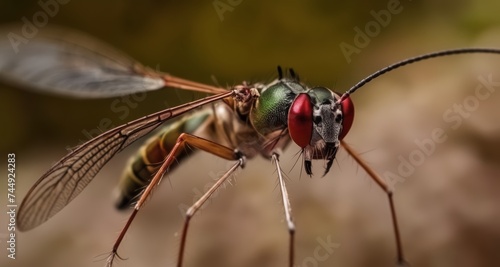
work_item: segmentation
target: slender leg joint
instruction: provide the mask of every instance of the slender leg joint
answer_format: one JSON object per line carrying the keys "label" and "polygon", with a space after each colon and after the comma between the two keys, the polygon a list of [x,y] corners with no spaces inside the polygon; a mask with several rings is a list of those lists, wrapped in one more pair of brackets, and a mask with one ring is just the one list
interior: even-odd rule
{"label": "slender leg joint", "polygon": [[193,216],[196,211],[197,210],[193,207],[190,207],[186,212],[185,217],[186,215],[186,220],[188,220]]}
{"label": "slender leg joint", "polygon": [[187,134],[181,134],[177,143],[180,144],[186,143],[192,146],[224,159],[231,160],[236,160],[232,167],[225,172],[215,183],[212,187],[207,190],[191,207],[189,207],[185,214],[185,219],[181,237],[177,265],[179,267],[183,266],[184,257],[184,253],[186,245],[188,231],[191,219],[204,204],[214,193],[220,186],[224,184],[239,167],[243,167],[246,162],[246,158],[241,152],[199,137]]}
{"label": "slender leg joint", "polygon": [[242,153],[237,149],[236,150],[235,148],[234,153],[236,157],[239,161],[240,163],[240,167],[243,168],[246,166],[246,162],[247,160],[244,154]]}
{"label": "slender leg joint", "polygon": [[373,180],[387,195],[390,208],[391,216],[395,238],[397,259],[398,266],[409,266],[404,259],[403,248],[396,214],[395,207],[393,199],[393,191],[381,177],[370,167],[368,165],[350,146],[343,141],[341,141],[341,144],[345,149],[354,159],[367,173]]}

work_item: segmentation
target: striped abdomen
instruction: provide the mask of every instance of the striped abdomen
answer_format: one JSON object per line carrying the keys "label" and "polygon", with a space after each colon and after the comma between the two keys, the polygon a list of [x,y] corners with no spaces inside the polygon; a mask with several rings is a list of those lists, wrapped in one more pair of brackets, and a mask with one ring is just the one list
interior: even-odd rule
{"label": "striped abdomen", "polygon": [[[183,119],[170,123],[165,126],[157,133],[149,139],[146,142],[140,149],[138,153],[132,158],[130,163],[127,167],[118,185],[118,195],[116,205],[117,209],[124,209],[129,207],[135,202],[137,197],[143,189],[147,186],[162,163],[175,144],[180,134],[185,133],[193,134],[201,130],[207,126],[212,119],[212,114],[210,109],[205,109]],[[169,171],[175,168],[181,161],[194,152],[192,149],[184,149],[180,154],[176,156],[177,162],[169,167]]]}

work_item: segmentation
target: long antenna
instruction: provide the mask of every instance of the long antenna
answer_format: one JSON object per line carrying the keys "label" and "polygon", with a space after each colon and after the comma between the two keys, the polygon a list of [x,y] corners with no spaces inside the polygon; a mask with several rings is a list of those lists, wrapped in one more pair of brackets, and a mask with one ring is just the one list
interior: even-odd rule
{"label": "long antenna", "polygon": [[345,93],[342,96],[338,101],[338,103],[342,102],[357,90],[379,76],[403,66],[429,59],[434,58],[453,55],[469,53],[483,53],[500,54],[500,49],[490,48],[460,48],[456,49],[446,50],[425,54],[411,58],[409,58],[399,62],[397,62],[379,70],[368,76],[360,81],[352,87]]}

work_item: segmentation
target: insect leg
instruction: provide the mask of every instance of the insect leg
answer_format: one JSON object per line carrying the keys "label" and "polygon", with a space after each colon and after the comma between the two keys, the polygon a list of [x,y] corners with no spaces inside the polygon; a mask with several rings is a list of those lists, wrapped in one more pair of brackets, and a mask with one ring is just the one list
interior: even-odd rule
{"label": "insect leg", "polygon": [[229,148],[206,139],[185,133],[183,133],[178,137],[174,146],[148,185],[142,193],[140,198],[136,204],[126,224],[122,230],[114,245],[110,256],[107,261],[107,266],[112,266],[114,257],[118,255],[117,252],[119,246],[137,213],[151,194],[152,190],[159,184],[163,176],[167,171],[170,165],[175,162],[176,156],[182,152],[186,145],[186,144],[228,160],[238,160],[237,166],[242,166],[244,160],[244,156],[236,150]]}
{"label": "insect leg", "polygon": [[397,261],[398,265],[404,266],[408,265],[404,259],[402,246],[400,234],[393,200],[393,192],[377,173],[371,168],[367,164],[348,144],[341,140],[341,144],[345,149],[355,160],[369,175],[376,183],[381,189],[385,191],[388,197],[395,236],[397,252]]}
{"label": "insect leg", "polygon": [[183,263],[183,259],[186,242],[187,237],[187,233],[190,221],[193,216],[212,195],[231,175],[237,168],[243,166],[245,162],[244,161],[244,157],[241,157],[229,170],[225,172],[223,176],[219,178],[213,186],[206,192],[186,211],[186,215],[184,224],[182,232],[181,241],[178,258],[177,265],[179,267],[181,267]]}
{"label": "insect leg", "polygon": [[279,155],[273,152],[272,159],[276,166],[279,180],[280,190],[282,195],[282,199],[284,208],[287,225],[290,237],[289,248],[289,266],[292,267],[294,263],[294,246],[295,226],[291,214],[292,212],[288,194],[284,180],[282,175],[282,171],[279,162]]}

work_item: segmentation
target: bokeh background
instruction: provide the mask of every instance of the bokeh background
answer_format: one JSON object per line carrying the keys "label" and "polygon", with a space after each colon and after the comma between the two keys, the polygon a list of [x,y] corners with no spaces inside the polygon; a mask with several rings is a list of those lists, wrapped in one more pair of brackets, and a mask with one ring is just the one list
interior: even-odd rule
{"label": "bokeh background", "polygon": [[[401,13],[391,15],[391,22],[348,62],[338,46],[343,42],[353,45],[356,27],[364,29],[366,24],[375,20],[370,11],[387,10],[389,1],[97,1],[69,0],[46,25],[61,25],[87,32],[137,59],[145,65],[189,79],[214,85],[212,74],[222,86],[238,84],[242,81],[271,81],[276,75],[275,66],[293,67],[308,84],[327,86],[341,92],[374,71],[396,61],[423,53],[450,48],[478,46],[500,47],[500,2],[492,0],[471,1],[400,1]],[[423,62],[388,74],[359,90],[353,97],[357,113],[353,128],[346,138],[380,174],[397,173],[402,160],[418,149],[414,141],[430,138],[434,129],[443,128],[447,138],[407,177],[395,184],[395,201],[406,259],[414,266],[500,266],[500,93],[495,91],[468,114],[455,130],[443,118],[444,113],[474,94],[480,76],[492,75],[493,81],[500,81],[500,56],[466,55]],[[392,266],[395,261],[395,246],[386,196],[344,151],[340,153],[331,173],[323,178],[317,175],[310,179],[295,165],[299,148],[291,145],[282,158],[296,224],[296,266]],[[185,266],[287,266],[288,236],[274,166],[263,159],[254,159],[193,219],[188,239]],[[150,93],[123,119],[109,107],[114,99],[78,100],[40,94],[2,84],[0,90],[1,151],[6,164],[6,153],[16,153],[18,203],[38,177],[66,153],[66,149],[85,140],[84,130],[96,129],[102,119],[109,119],[116,126],[154,111],[198,98],[204,95],[168,89]],[[82,194],[58,215],[34,230],[17,234],[17,260],[7,259],[5,247],[7,229],[5,212],[0,218],[1,266],[103,266],[105,257],[129,214],[113,209],[113,189],[128,159],[141,144],[135,144],[112,160]],[[201,153],[187,161],[166,180],[134,222],[119,251],[127,260],[117,262],[117,266],[175,266],[184,210],[229,164]],[[20,22],[43,9],[34,1],[4,1],[0,2],[0,19],[2,23]],[[2,168],[0,202],[6,211],[6,169]],[[234,5],[219,16],[213,2]],[[335,245],[333,250],[324,250],[322,244],[329,241]],[[315,173],[321,174],[323,162],[315,162]]]}

